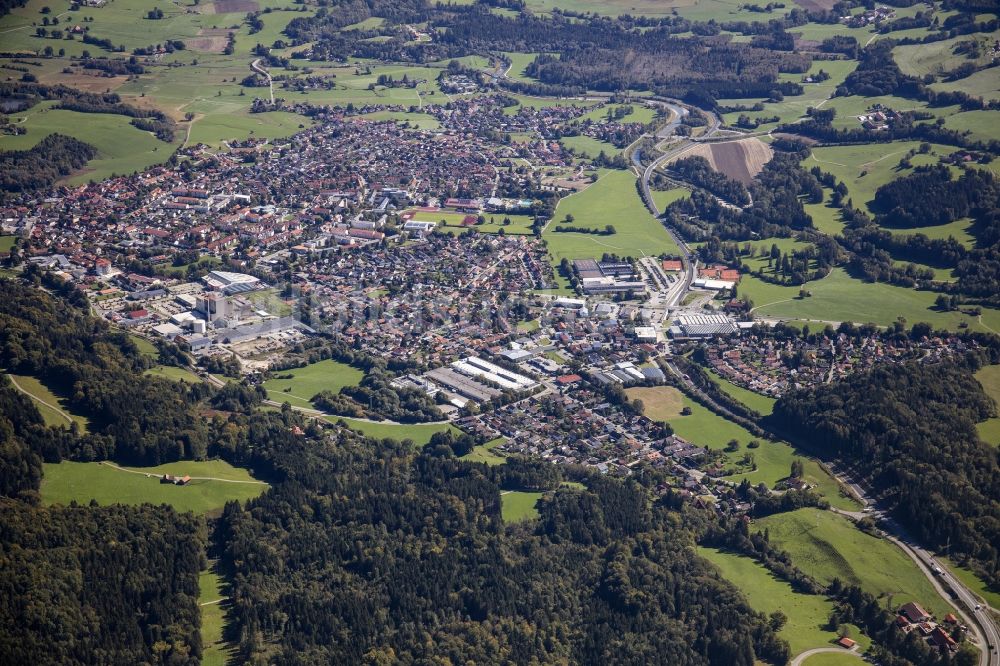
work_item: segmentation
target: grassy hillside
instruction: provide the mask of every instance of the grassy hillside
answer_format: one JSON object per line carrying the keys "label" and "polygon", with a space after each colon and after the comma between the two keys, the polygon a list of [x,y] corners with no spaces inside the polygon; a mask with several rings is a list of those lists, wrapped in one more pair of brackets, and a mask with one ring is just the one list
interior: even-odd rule
{"label": "grassy hillside", "polygon": [[[261,494],[269,486],[254,479],[246,470],[234,467],[222,461],[188,462],[171,463],[153,467],[129,467],[124,471],[105,464],[65,462],[57,464],[45,464],[41,489],[42,501],[47,504],[87,503],[93,499],[100,504],[125,504],[160,503],[169,504],[178,510],[200,513],[221,509],[228,500],[245,501]],[[186,486],[163,484],[152,474],[169,474],[208,477],[222,480],[193,480]]]}
{"label": "grassy hillside", "polygon": [[936,592],[929,581],[907,555],[890,542],[867,534],[857,529],[847,518],[828,511],[807,508],[787,513],[774,515],[757,521],[754,528],[768,531],[772,544],[791,553],[793,563],[805,572],[823,583],[830,583],[835,577],[848,584],[857,585],[895,607],[910,601],[916,601],[941,618],[952,609]]}

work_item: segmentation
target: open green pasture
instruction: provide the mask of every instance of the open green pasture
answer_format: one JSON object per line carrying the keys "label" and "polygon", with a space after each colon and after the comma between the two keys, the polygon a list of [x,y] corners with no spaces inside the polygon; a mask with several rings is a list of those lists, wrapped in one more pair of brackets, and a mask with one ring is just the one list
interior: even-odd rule
{"label": "open green pasture", "polygon": [[684,188],[673,188],[666,190],[651,190],[651,194],[659,210],[662,211],[669,205],[674,202],[686,198],[690,196],[690,191]]}
{"label": "open green pasture", "polygon": [[[986,393],[1000,404],[1000,365],[988,365],[976,372],[975,377],[983,387]],[[995,446],[1000,446],[1000,417],[994,417],[976,425],[982,440]]]}
{"label": "open green pasture", "polygon": [[647,124],[653,121],[656,116],[656,111],[652,108],[640,103],[634,103],[630,104],[609,104],[602,107],[595,108],[581,116],[576,120],[583,121],[590,120],[595,122],[609,120],[609,113],[612,114],[618,110],[627,107],[632,107],[632,113],[622,117],[614,122],[627,123],[638,123]]}
{"label": "open green pasture", "polygon": [[324,417],[328,422],[336,424],[343,422],[351,429],[375,439],[394,439],[399,441],[410,439],[416,446],[421,447],[427,444],[435,433],[451,430],[456,435],[461,432],[449,423],[403,424],[388,422],[375,422],[331,415]]}
{"label": "open green pasture", "polygon": [[909,601],[916,601],[940,618],[952,610],[951,606],[941,598],[915,563],[901,550],[889,541],[867,534],[858,529],[846,518],[833,512],[810,508],[804,508],[795,511],[772,515],[757,521],[753,529],[769,532],[771,544],[791,554],[793,564],[825,585],[838,577],[844,584],[855,585],[878,597],[884,605],[891,599],[893,609]]}
{"label": "open green pasture", "polygon": [[129,174],[165,161],[170,157],[176,145],[163,142],[150,133],[131,126],[129,117],[120,115],[83,113],[53,108],[54,102],[42,102],[28,110],[12,114],[12,121],[26,129],[26,134],[16,136],[0,135],[0,151],[28,150],[50,134],[58,133],[75,137],[93,146],[98,152],[97,157],[89,162],[84,169],[68,180],[73,183],[104,179],[114,174]]}
{"label": "open green pasture", "polygon": [[[100,504],[169,504],[179,511],[190,511],[201,513],[221,509],[228,500],[244,501],[258,496],[269,487],[265,483],[257,482],[246,470],[234,467],[222,460],[171,463],[152,467],[127,467],[127,472],[107,464],[64,462],[56,464],[44,463],[41,497],[45,504],[67,504],[72,501],[83,504],[95,499]],[[221,480],[192,480],[186,487],[160,483],[152,474],[169,474],[208,477]]]}
{"label": "open green pasture", "polygon": [[968,77],[956,81],[932,83],[930,88],[937,91],[962,91],[974,96],[981,97],[988,100],[1000,99],[1000,79],[997,75],[996,69],[985,69],[977,72]]}
{"label": "open green pasture", "polygon": [[[438,233],[453,235],[461,233],[471,228],[480,233],[494,234],[503,229],[504,234],[527,235],[532,233],[531,229],[533,221],[533,217],[529,215],[507,214],[501,213],[483,213],[486,222],[482,224],[476,224],[470,227],[463,226],[461,221],[466,215],[446,214],[445,223],[437,228]],[[436,221],[438,213],[429,214],[419,213],[417,219],[423,219],[429,217],[434,218],[427,221]],[[510,224],[504,224],[505,219],[510,221]]]}
{"label": "open green pasture", "polygon": [[[939,76],[967,62],[979,65],[989,63],[989,52],[996,35],[978,34],[965,35],[925,44],[906,45],[896,46],[893,50],[893,57],[902,72],[912,76],[921,77],[928,75]],[[963,42],[977,41],[980,55],[978,59],[969,59],[965,53],[957,53],[956,48]]]}
{"label": "open green pasture", "polygon": [[31,376],[7,374],[17,389],[30,397],[38,409],[46,425],[64,427],[69,428],[74,421],[78,426],[81,432],[87,432],[89,421],[85,416],[75,413],[70,410],[64,397],[53,392],[52,388],[44,384],[36,378]]}
{"label": "open green pasture", "polygon": [[[779,481],[789,476],[792,462],[795,458],[801,458],[804,466],[804,479],[815,486],[816,492],[822,495],[834,506],[847,510],[855,510],[859,507],[853,500],[843,495],[839,485],[815,460],[796,455],[795,449],[785,442],[773,442],[757,438],[741,426],[718,415],[684,395],[682,403],[692,411],[690,415],[673,417],[667,421],[677,435],[699,446],[706,446],[713,450],[723,450],[731,439],[739,443],[738,451],[725,453],[727,458],[733,465],[747,454],[751,454],[758,469],[725,477],[728,482],[739,483],[745,478],[753,484],[764,483],[772,487]],[[759,440],[760,446],[754,450],[746,447],[751,440]]]}
{"label": "open green pasture", "polygon": [[[807,169],[818,166],[844,183],[855,206],[864,209],[870,205],[878,188],[892,181],[913,173],[913,168],[923,165],[937,163],[940,157],[952,154],[957,148],[938,144],[930,144],[930,151],[926,154],[917,153],[911,160],[912,168],[899,167],[900,161],[908,155],[911,150],[919,150],[920,142],[912,141],[899,141],[888,143],[821,147],[813,148],[809,157],[802,162],[802,166]],[[968,228],[968,221],[953,227],[949,225],[902,230],[894,229],[897,233],[923,233],[933,238],[954,235],[961,240],[960,229]]]}
{"label": "open green pasture", "polygon": [[[554,265],[558,265],[561,259],[600,258],[605,252],[622,256],[655,256],[663,253],[677,254],[679,250],[661,223],[648,212],[638,195],[635,176],[631,171],[613,170],[604,172],[597,182],[580,192],[566,197],[559,202],[552,221],[548,224],[543,235]],[[556,225],[564,224],[565,215],[573,215],[573,226],[602,230],[609,224],[615,227],[616,234],[604,235],[554,231]]]}
{"label": "open green pasture", "polygon": [[540,492],[514,491],[503,491],[501,495],[501,516],[505,522],[517,522],[537,518],[539,514],[536,505],[544,494]]}
{"label": "open green pasture", "polygon": [[228,651],[223,640],[223,630],[225,622],[225,608],[223,604],[226,601],[223,578],[211,568],[200,573],[199,580],[199,605],[201,613],[201,632],[203,651],[202,666],[224,666],[225,662],[228,657]]}
{"label": "open green pasture", "polygon": [[606,156],[612,157],[622,152],[622,149],[618,148],[612,143],[603,141],[584,135],[577,135],[575,136],[565,136],[559,141],[564,147],[573,151],[579,156],[592,159],[597,157],[603,152]]}
{"label": "open green pasture", "polygon": [[900,316],[910,325],[924,321],[937,328],[954,330],[964,321],[971,330],[988,331],[1000,330],[1000,310],[983,308],[981,320],[956,311],[944,312],[935,308],[936,293],[929,291],[922,291],[881,283],[869,283],[850,277],[843,268],[836,268],[823,279],[807,283],[806,288],[813,296],[799,299],[800,287],[774,285],[745,274],[740,284],[739,292],[753,301],[755,314],[764,317],[805,320],[823,323],[849,321],[859,323],[873,323],[884,326],[892,325]]}
{"label": "open green pasture", "polygon": [[[997,128],[1000,123],[1000,112],[991,110],[981,110],[977,111],[969,111],[956,113],[949,115],[945,118],[945,124],[947,128],[963,132],[968,132],[976,139],[988,141],[996,138]],[[1000,79],[1000,74],[994,74],[995,78]]]}
{"label": "open green pasture", "polygon": [[[527,8],[537,13],[545,13],[557,8],[616,17],[622,14],[629,14],[639,16],[666,16],[676,11],[680,15],[691,20],[706,21],[713,19],[717,21],[732,20],[767,20],[759,14],[741,9],[744,3],[732,0],[547,0],[528,0]],[[788,12],[795,4],[789,3],[783,8],[777,9],[770,15],[776,18]]]}
{"label": "open green pasture", "polygon": [[441,128],[440,123],[432,116],[425,113],[415,112],[405,112],[382,111],[359,116],[363,119],[376,122],[390,120],[395,121],[401,124],[407,124],[416,129],[429,130],[436,130]]}
{"label": "open green pasture", "polygon": [[[778,102],[768,102],[764,99],[734,99],[720,100],[720,104],[750,106],[759,101],[764,104],[764,110],[759,112],[749,111],[723,114],[723,122],[731,125],[736,123],[740,115],[747,115],[752,119],[779,116],[779,122],[759,125],[758,130],[772,129],[780,123],[792,122],[804,116],[809,107],[825,106],[837,87],[856,66],[854,61],[842,60],[838,61],[815,61],[807,74],[780,74],[780,80],[801,83],[804,92],[800,95],[790,95]],[[821,70],[830,75],[829,79],[816,83],[802,83],[804,77],[818,74]]]}
{"label": "open green pasture", "polygon": [[995,610],[1000,608],[1000,590],[994,588],[990,588],[984,580],[968,569],[964,568],[949,560],[945,560],[949,571],[976,595],[982,599],[985,603]]}
{"label": "open green pasture", "polygon": [[539,53],[528,53],[506,52],[503,54],[510,59],[511,63],[510,69],[507,73],[508,78],[522,82],[536,82],[536,80],[528,76],[524,71],[527,66],[536,59]]}
{"label": "open green pasture", "polygon": [[493,451],[507,440],[503,436],[498,438],[477,446],[467,454],[461,457],[462,460],[475,463],[485,463],[491,466],[502,464],[506,461],[506,457]]}
{"label": "open green pasture", "polygon": [[272,372],[274,377],[263,384],[268,393],[269,399],[279,402],[289,402],[292,406],[312,408],[312,398],[323,390],[338,393],[342,387],[356,385],[364,376],[363,371],[352,366],[331,359],[327,359],[304,367]]}
{"label": "open green pasture", "polygon": [[789,643],[792,654],[796,655],[809,649],[830,646],[838,637],[837,633],[828,629],[828,621],[833,609],[833,603],[824,596],[805,594],[794,591],[789,583],[779,579],[761,565],[748,557],[712,548],[698,547],[697,553],[715,565],[724,577],[742,592],[753,609],[766,614],[781,610],[789,618],[778,635]]}
{"label": "open green pasture", "polygon": [[180,381],[190,383],[197,383],[202,382],[200,378],[189,370],[179,367],[158,365],[144,372],[146,375],[159,377],[169,379],[175,381]]}
{"label": "open green pasture", "polygon": [[763,395],[736,385],[712,371],[708,371],[708,376],[719,388],[730,396],[748,407],[755,410],[762,415],[768,415],[772,413],[776,399]]}
{"label": "open green pasture", "polygon": [[845,649],[842,653],[832,652],[828,652],[818,653],[810,656],[803,662],[803,666],[857,666],[865,662],[861,661],[855,653],[848,653]]}

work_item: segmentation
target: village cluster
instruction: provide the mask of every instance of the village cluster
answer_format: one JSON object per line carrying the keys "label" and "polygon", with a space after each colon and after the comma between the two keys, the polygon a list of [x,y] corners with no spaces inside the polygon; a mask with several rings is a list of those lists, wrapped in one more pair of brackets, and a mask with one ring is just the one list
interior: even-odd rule
{"label": "village cluster", "polygon": [[487,438],[504,437],[503,451],[625,475],[643,464],[672,471],[685,492],[716,495],[720,510],[735,510],[726,476],[754,469],[753,454],[729,455],[680,438],[621,398],[624,388],[668,383],[667,362],[678,346],[704,346],[707,365],[736,384],[769,396],[913,355],[931,359],[962,351],[958,338],[900,342],[877,336],[826,340],[814,347],[800,339],[779,341],[724,297],[741,279],[737,268],[704,265],[690,275],[697,298],[682,306],[689,268],[676,257],[581,257],[566,263],[578,288],[575,294],[560,291],[546,246],[532,231],[549,221],[538,199],[580,172],[556,140],[567,130],[601,138],[612,124],[628,136],[642,125],[610,122],[574,106],[511,110],[503,99],[483,98],[424,108],[440,127],[429,131],[366,116],[386,109],[374,106],[351,116],[335,109],[314,114],[315,125],[279,142],[247,141],[219,154],[198,146],[183,150],[178,160],[134,176],[58,191],[48,198],[15,200],[0,211],[3,233],[19,236],[13,263],[53,273],[78,286],[101,316],[139,336],[178,343],[197,359],[215,355],[236,359],[243,372],[257,382],[325,339],[396,366],[395,387],[426,392],[456,426]]}

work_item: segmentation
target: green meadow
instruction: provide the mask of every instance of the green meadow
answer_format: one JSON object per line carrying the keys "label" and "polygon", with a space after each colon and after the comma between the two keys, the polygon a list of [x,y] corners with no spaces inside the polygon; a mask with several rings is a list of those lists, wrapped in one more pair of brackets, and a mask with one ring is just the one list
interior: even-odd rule
{"label": "green meadow", "polygon": [[650,190],[653,199],[660,211],[664,211],[667,206],[676,201],[686,198],[690,196],[690,191],[684,188],[673,188],[668,190]]}
{"label": "green meadow", "polygon": [[950,572],[975,594],[994,610],[1000,609],[1000,590],[994,588],[990,588],[987,583],[970,570],[957,565],[949,560],[946,560],[947,566]]}
{"label": "green meadow", "polygon": [[536,53],[526,53],[506,52],[503,54],[510,59],[511,65],[507,74],[508,78],[522,82],[535,82],[535,80],[527,75],[524,70],[540,54]]}
{"label": "green meadow", "polygon": [[858,666],[859,663],[865,663],[859,659],[857,654],[844,651],[843,653],[827,652],[815,654],[809,657],[803,662],[803,666]]}
{"label": "green meadow", "polygon": [[537,518],[539,514],[536,505],[544,494],[540,492],[512,491],[503,491],[501,495],[501,516],[505,522],[517,522]]}
{"label": "green meadow", "polygon": [[823,279],[806,283],[805,288],[812,293],[811,297],[799,298],[800,287],[772,285],[745,274],[739,286],[739,295],[748,297],[754,302],[754,313],[763,317],[813,321],[818,323],[850,321],[858,323],[873,323],[883,326],[892,325],[900,316],[910,325],[924,321],[937,328],[955,330],[963,321],[971,330],[988,331],[1000,330],[1000,310],[983,308],[981,320],[958,312],[942,312],[935,308],[936,293],[906,288],[883,283],[868,283],[852,278],[841,268],[836,268]]}
{"label": "green meadow", "polygon": [[835,513],[812,508],[805,508],[794,511],[770,516],[757,521],[753,529],[769,532],[771,544],[790,553],[794,565],[825,585],[837,577],[846,584],[857,585],[880,599],[883,604],[891,602],[893,608],[910,601],[916,601],[940,618],[952,610],[951,606],[941,598],[916,564],[901,550],[889,541],[869,535],[856,528],[849,519]]}
{"label": "green meadow", "polygon": [[324,417],[326,421],[336,424],[343,422],[351,429],[375,439],[394,439],[399,441],[410,439],[416,446],[421,447],[427,444],[435,433],[442,432],[449,430],[458,435],[460,431],[450,424],[445,423],[404,424],[389,422],[373,422],[338,416],[329,415]]}
{"label": "green meadow", "polygon": [[564,147],[573,151],[579,156],[593,159],[598,157],[602,152],[609,157],[613,157],[623,151],[611,143],[598,140],[588,136],[582,135],[575,136],[565,136],[559,141]]}
{"label": "green meadow", "polygon": [[[605,253],[616,254],[620,256],[655,256],[661,254],[677,254],[679,250],[661,223],[647,211],[637,192],[635,175],[630,171],[613,170],[604,172],[597,182],[580,192],[561,199],[551,220],[543,233],[553,264],[557,266],[562,259],[599,258]],[[553,231],[557,225],[564,225],[565,215],[573,215],[573,226],[602,230],[609,224],[615,227],[616,234],[606,235]]]}
{"label": "green meadow", "polygon": [[87,432],[89,421],[85,416],[73,412],[68,406],[65,398],[53,392],[52,388],[44,384],[36,378],[31,376],[7,374],[17,389],[30,397],[39,411],[46,425],[69,428],[75,421],[81,432]]}
{"label": "green meadow", "polygon": [[776,399],[766,396],[736,385],[712,371],[707,372],[709,377],[720,389],[733,398],[750,408],[765,416],[772,413]]}
{"label": "green meadow", "polygon": [[[986,393],[1000,404],[1000,365],[992,365],[981,368],[974,376],[982,385]],[[977,429],[982,440],[995,446],[1000,446],[1000,417],[994,417],[977,424]]]}
{"label": "green meadow", "polygon": [[172,380],[190,383],[198,383],[202,380],[196,374],[187,369],[173,366],[168,366],[158,365],[143,373],[149,376],[155,376]]}
{"label": "green meadow", "polygon": [[13,114],[12,119],[27,130],[26,134],[17,136],[7,135],[0,136],[0,150],[5,151],[29,149],[54,132],[73,136],[93,146],[98,152],[97,157],[89,162],[83,171],[68,179],[72,183],[79,183],[91,180],[101,180],[115,174],[126,175],[166,161],[173,152],[177,144],[164,143],[150,133],[131,126],[129,117],[120,115],[83,113],[51,108],[55,102],[43,102],[30,109]]}
{"label": "green meadow", "polygon": [[[690,416],[679,415],[667,420],[677,435],[698,446],[705,446],[716,451],[723,450],[731,439],[739,443],[738,451],[725,453],[729,463],[734,465],[749,453],[758,467],[755,471],[747,471],[724,477],[728,481],[739,484],[745,478],[753,484],[764,483],[772,487],[779,481],[789,476],[792,461],[798,457],[803,461],[804,479],[815,486],[815,491],[826,498],[833,506],[846,510],[857,510],[858,506],[852,499],[844,496],[838,483],[813,459],[797,455],[793,447],[784,442],[774,442],[756,437],[741,426],[718,415],[684,395],[682,404],[691,410]],[[746,446],[753,439],[761,443],[757,449],[751,449]]]}
{"label": "green meadow", "polygon": [[377,122],[391,120],[399,123],[403,125],[410,125],[413,129],[432,130],[440,129],[440,123],[432,116],[425,113],[415,112],[380,111],[373,113],[365,114],[360,117],[366,120]]}
{"label": "green meadow", "polygon": [[696,553],[714,564],[725,578],[739,588],[753,609],[766,614],[781,610],[789,618],[778,635],[789,643],[792,654],[796,655],[809,649],[828,646],[839,637],[837,633],[829,630],[826,625],[833,610],[833,603],[822,596],[795,592],[789,583],[779,579],[761,565],[748,557],[712,548],[698,547]]}
{"label": "green meadow", "polygon": [[202,666],[224,666],[228,656],[228,651],[223,640],[223,630],[225,622],[225,593],[224,582],[220,575],[211,568],[201,572],[199,579],[199,605],[201,613],[201,632],[203,651]]}
{"label": "green meadow", "polygon": [[0,254],[6,254],[10,252],[13,248],[17,240],[17,236],[0,236]]}
{"label": "green meadow", "polygon": [[494,449],[506,441],[504,437],[499,437],[484,444],[476,446],[467,454],[461,457],[462,460],[475,463],[485,463],[491,466],[499,465],[504,463],[507,459],[501,454],[495,453]]}
{"label": "green meadow", "polygon": [[[180,462],[151,467],[127,467],[127,472],[102,463],[79,463],[66,461],[56,464],[44,463],[41,497],[45,504],[67,504],[72,501],[83,504],[95,500],[100,504],[169,504],[179,511],[189,511],[200,513],[221,509],[228,500],[244,501],[258,496],[268,488],[267,484],[256,481],[246,470],[234,467],[221,460]],[[163,484],[150,474],[168,474],[210,477],[224,480],[193,480],[186,486]]]}
{"label": "green meadow", "polygon": [[364,376],[363,371],[354,367],[331,359],[327,359],[304,367],[272,372],[273,378],[263,383],[263,387],[267,390],[269,399],[280,403],[287,402],[296,407],[313,408],[311,399],[323,390],[338,393],[342,387],[356,385]]}

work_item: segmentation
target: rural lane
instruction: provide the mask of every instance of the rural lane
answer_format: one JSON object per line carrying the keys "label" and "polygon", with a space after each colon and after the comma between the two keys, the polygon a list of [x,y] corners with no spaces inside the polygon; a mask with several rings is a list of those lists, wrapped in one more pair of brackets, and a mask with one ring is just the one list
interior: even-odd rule
{"label": "rural lane", "polygon": [[864,658],[857,652],[856,648],[849,650],[838,647],[824,647],[811,649],[801,653],[789,662],[789,666],[802,666],[803,662],[810,657],[817,654],[828,653],[837,653],[855,657],[862,660]]}

